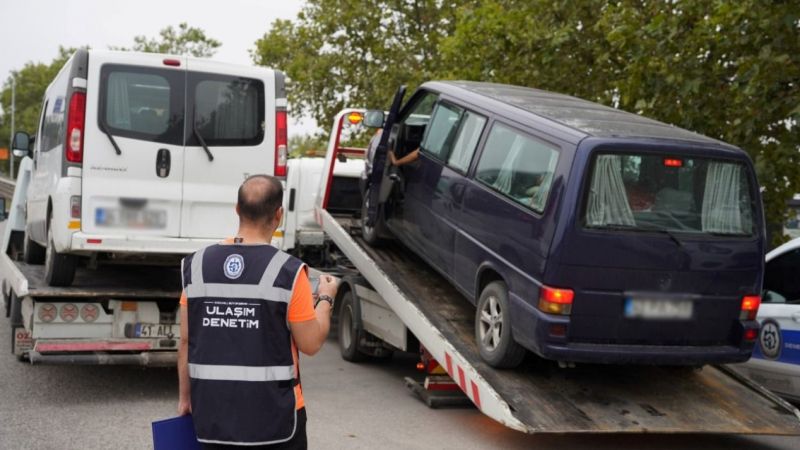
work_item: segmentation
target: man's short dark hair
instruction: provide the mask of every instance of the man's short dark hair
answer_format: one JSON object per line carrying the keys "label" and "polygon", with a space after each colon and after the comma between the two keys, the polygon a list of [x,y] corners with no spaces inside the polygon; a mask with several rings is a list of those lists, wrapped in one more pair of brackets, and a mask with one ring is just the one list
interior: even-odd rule
{"label": "man's short dark hair", "polygon": [[268,175],[259,174],[250,176],[243,182],[238,191],[238,199],[237,204],[240,218],[247,221],[255,223],[268,223],[273,220],[277,211],[282,204],[283,196],[283,189],[280,181],[273,177]]}

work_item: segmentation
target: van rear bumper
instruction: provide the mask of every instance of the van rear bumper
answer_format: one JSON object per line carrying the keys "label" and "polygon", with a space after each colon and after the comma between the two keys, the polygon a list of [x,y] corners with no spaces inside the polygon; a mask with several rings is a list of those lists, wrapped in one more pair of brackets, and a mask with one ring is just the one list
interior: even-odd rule
{"label": "van rear bumper", "polygon": [[[523,300],[510,294],[512,317],[516,320],[512,324],[514,338],[527,349],[546,359],[570,362],[597,364],[685,365],[722,364],[744,362],[750,358],[754,347],[754,342],[743,342],[741,346],[727,345],[694,346],[690,345],[640,345],[600,343],[570,342],[568,338],[570,321],[569,316],[560,316],[545,314]],[[565,325],[567,330],[567,336],[558,337],[550,335],[551,325]],[[747,322],[748,327],[757,328],[757,321]]]}
{"label": "van rear bumper", "polygon": [[98,252],[112,252],[146,254],[188,254],[194,252],[203,247],[220,242],[223,239],[205,239],[177,238],[153,236],[98,235],[78,232],[72,234],[70,253],[81,254],[88,254]]}

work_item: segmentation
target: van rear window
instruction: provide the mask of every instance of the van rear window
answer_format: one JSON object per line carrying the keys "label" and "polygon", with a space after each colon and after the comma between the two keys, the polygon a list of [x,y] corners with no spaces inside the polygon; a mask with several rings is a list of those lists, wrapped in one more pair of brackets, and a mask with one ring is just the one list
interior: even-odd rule
{"label": "van rear window", "polygon": [[253,146],[263,142],[265,114],[264,103],[264,85],[260,80],[207,74],[193,74],[192,78],[197,81],[194,98],[194,120],[198,131],[209,146]]}
{"label": "van rear window", "polygon": [[738,162],[700,158],[689,158],[672,155],[602,153],[595,156],[591,166],[586,205],[583,217],[584,225],[589,228],[643,231],[658,231],[740,236],[753,235],[755,228],[754,220],[755,212],[749,168]]}
{"label": "van rear window", "polygon": [[183,81],[181,72],[143,67],[106,64],[101,71],[101,91],[99,120],[112,134],[130,138],[170,144],[181,145],[183,138]]}

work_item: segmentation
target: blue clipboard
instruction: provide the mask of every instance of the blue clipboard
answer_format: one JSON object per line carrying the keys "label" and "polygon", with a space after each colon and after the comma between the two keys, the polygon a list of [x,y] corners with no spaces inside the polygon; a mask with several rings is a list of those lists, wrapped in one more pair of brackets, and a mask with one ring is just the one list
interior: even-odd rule
{"label": "blue clipboard", "polygon": [[193,420],[191,414],[152,422],[152,426],[154,450],[201,450],[201,446],[197,439],[194,427]]}

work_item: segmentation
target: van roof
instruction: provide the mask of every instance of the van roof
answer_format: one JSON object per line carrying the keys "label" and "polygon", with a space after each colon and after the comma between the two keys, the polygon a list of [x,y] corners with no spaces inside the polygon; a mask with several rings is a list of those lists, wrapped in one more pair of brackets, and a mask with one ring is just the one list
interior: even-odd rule
{"label": "van roof", "polygon": [[532,88],[493,83],[464,81],[441,81],[428,83],[425,85],[446,94],[465,95],[476,94],[500,103],[521,109],[533,115],[562,125],[579,132],[578,139],[588,136],[622,138],[644,138],[673,139],[720,146],[741,152],[737,147],[672,125],[571,96]]}

